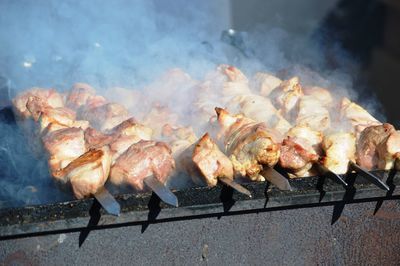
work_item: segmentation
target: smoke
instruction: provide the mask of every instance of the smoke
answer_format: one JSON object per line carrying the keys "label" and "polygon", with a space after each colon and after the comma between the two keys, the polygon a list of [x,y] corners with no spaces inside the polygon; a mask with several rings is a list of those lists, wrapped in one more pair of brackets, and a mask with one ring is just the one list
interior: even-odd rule
{"label": "smoke", "polygon": [[[76,0],[59,1],[55,0],[21,1],[3,0],[0,3],[0,74],[10,79],[15,93],[33,86],[56,88],[61,91],[69,89],[74,82],[87,82],[99,90],[99,94],[112,97],[113,87],[148,89],[154,93],[154,100],[168,99],[177,112],[182,112],[187,106],[182,107],[193,94],[193,86],[182,86],[174,90],[158,83],[155,90],[153,81],[158,79],[166,70],[173,68],[181,68],[194,79],[202,80],[206,74],[220,64],[233,64],[243,70],[250,77],[257,71],[267,71],[275,73],[283,69],[290,69],[307,83],[335,88],[338,94],[355,96],[349,93],[354,76],[357,72],[357,66],[339,49],[344,63],[338,68],[330,69],[317,43],[308,36],[293,36],[282,29],[261,25],[243,34],[245,44],[248,50],[253,52],[252,56],[245,56],[236,49],[221,40],[221,32],[230,27],[229,1],[193,1],[177,0],[173,1],[153,0],[115,0],[111,1],[95,0],[82,1]],[[41,187],[49,193],[47,198],[55,201],[66,196],[57,190],[49,178],[45,179],[39,176],[44,176],[43,163],[31,157],[21,141],[22,137],[14,126],[0,122],[0,133],[4,136],[0,143],[1,160],[7,164],[5,177],[0,180],[1,196],[13,198],[19,203],[37,203],[44,199],[25,195],[35,195],[30,186],[36,186],[40,192]],[[317,71],[318,75],[310,76],[310,69]],[[343,73],[343,69],[348,70],[352,72]]]}

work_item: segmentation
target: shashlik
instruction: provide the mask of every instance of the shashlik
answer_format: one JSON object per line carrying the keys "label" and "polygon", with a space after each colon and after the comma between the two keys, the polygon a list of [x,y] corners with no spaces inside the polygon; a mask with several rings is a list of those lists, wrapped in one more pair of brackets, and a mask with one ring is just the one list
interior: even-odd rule
{"label": "shashlik", "polygon": [[111,169],[110,176],[110,180],[113,184],[118,185],[128,184],[140,192],[145,189],[143,180],[147,177],[152,176],[156,177],[160,182],[165,183],[167,179],[175,167],[175,163],[170,149],[167,144],[162,142],[150,141],[145,141],[144,140],[132,145],[122,154],[118,157]]}
{"label": "shashlik", "polygon": [[[340,103],[340,121],[348,122],[349,128],[344,127],[336,131],[331,126],[337,123],[331,113],[335,100],[326,88],[302,86],[297,76],[284,81],[270,74],[258,73],[254,84],[237,68],[221,64],[215,72],[207,76],[207,81],[197,84],[200,89],[189,113],[195,118],[208,123],[214,115],[212,108],[225,105],[226,109],[216,108],[218,123],[222,129],[220,135],[224,141],[226,156],[207,133],[195,143],[197,139],[192,129],[179,126],[183,114],[177,113],[162,102],[146,109],[146,104],[154,101],[136,101],[139,107],[150,112],[141,115],[144,126],[131,117],[125,106],[109,102],[95,91],[89,84],[76,83],[65,98],[53,90],[34,89],[18,96],[13,102],[19,119],[33,120],[39,123],[39,132],[49,159],[49,167],[53,176],[64,183],[71,183],[75,195],[80,198],[92,194],[107,181],[110,171],[110,181],[116,185],[129,184],[138,190],[144,190],[143,179],[153,174],[163,184],[175,169],[192,173],[195,182],[214,186],[220,176],[231,178],[237,173],[253,180],[265,180],[260,173],[263,167],[272,167],[277,163],[296,177],[311,175],[312,165],[319,162],[337,174],[347,172],[350,160],[368,169],[400,167],[400,133],[388,124],[382,124],[360,106],[345,98]],[[156,85],[171,87],[171,92],[188,83],[195,84],[191,78],[180,70],[174,70],[166,74]],[[168,141],[169,147],[166,143],[151,140],[154,136],[158,139]],[[174,93],[168,93],[167,99],[171,99]],[[198,131],[205,128],[194,125]],[[141,93],[134,98],[146,97]],[[236,116],[229,113],[241,113]],[[210,123],[206,129],[210,131]]]}
{"label": "shashlik", "polygon": [[279,133],[270,129],[263,123],[257,123],[254,121],[241,115],[234,116],[230,114],[225,110],[221,108],[216,108],[219,124],[221,125],[226,151],[233,164],[235,171],[243,176],[247,176],[252,180],[264,181],[264,178],[259,174],[264,165],[272,167],[278,162],[280,153],[280,147],[281,137]]}

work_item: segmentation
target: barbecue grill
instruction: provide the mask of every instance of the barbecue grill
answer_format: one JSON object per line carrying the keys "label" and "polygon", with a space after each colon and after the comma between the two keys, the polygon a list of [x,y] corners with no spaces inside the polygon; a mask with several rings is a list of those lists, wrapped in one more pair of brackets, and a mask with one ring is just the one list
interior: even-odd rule
{"label": "barbecue grill", "polygon": [[[279,190],[273,183],[242,181],[241,185],[252,193],[251,198],[222,183],[214,187],[192,187],[173,190],[179,202],[179,207],[168,205],[154,192],[133,193],[122,190],[113,195],[122,208],[119,216],[110,215],[94,197],[77,200],[72,199],[71,191],[59,191],[56,185],[49,181],[35,187],[35,178],[42,180],[47,177],[43,169],[32,169],[33,182],[25,180],[21,187],[19,197],[32,196],[31,200],[12,201],[5,198],[0,187],[0,262],[5,265],[70,264],[92,264],[107,265],[113,262],[117,264],[158,264],[179,265],[196,264],[315,265],[398,265],[400,260],[400,172],[378,170],[370,172],[382,182],[377,184],[356,171],[337,177],[328,174],[294,179],[288,178],[291,190]],[[16,130],[16,134],[9,140],[0,140],[0,148],[7,143],[7,149],[0,150],[0,178],[20,180],[16,175],[13,154],[28,152],[26,139]],[[246,46],[246,34],[231,29],[222,31],[221,40],[235,56],[231,61],[238,62],[249,60],[255,56],[255,52]],[[17,126],[9,99],[13,96],[13,82],[0,76],[0,124],[14,130]],[[24,67],[29,69],[35,60],[25,57]],[[281,175],[288,177],[288,173],[283,169],[275,167]],[[32,155],[26,154],[23,159],[36,160]],[[202,45],[211,50],[215,49],[205,41]],[[232,9],[241,5],[235,0]],[[238,11],[232,10],[234,19]],[[102,46],[96,42],[96,49]],[[389,114],[390,120],[396,115]]]}

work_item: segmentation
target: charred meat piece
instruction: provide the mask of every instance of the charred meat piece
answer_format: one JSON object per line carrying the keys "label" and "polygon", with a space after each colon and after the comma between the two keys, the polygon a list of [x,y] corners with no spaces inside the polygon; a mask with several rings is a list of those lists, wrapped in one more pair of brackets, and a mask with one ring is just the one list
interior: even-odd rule
{"label": "charred meat piece", "polygon": [[[67,129],[62,129],[51,132],[43,137],[43,141],[45,149],[47,152],[49,157],[48,162],[50,169],[51,174],[57,179],[60,177],[54,173],[59,170],[64,168],[70,163],[77,158],[86,152],[86,149],[84,135],[84,131],[80,128],[65,128]],[[64,184],[67,180],[63,180]]]}
{"label": "charred meat piece", "polygon": [[348,170],[348,166],[350,161],[355,161],[356,143],[355,137],[353,133],[349,133],[339,132],[340,133],[335,133],[324,136],[322,144],[325,154],[325,156],[322,160],[323,165],[327,168],[333,172],[337,174],[345,174]]}
{"label": "charred meat piece", "polygon": [[196,144],[193,151],[192,158],[193,162],[202,174],[203,179],[208,186],[215,186],[218,181],[218,177],[225,177],[231,179],[233,179],[234,172],[232,163],[226,155],[221,152],[217,145],[210,137],[207,132]]}
{"label": "charred meat piece", "polygon": [[108,146],[103,146],[102,148],[90,150],[74,160],[64,168],[55,172],[55,176],[59,179],[61,179],[70,183],[74,194],[77,199],[81,199],[94,194],[102,187],[103,187],[108,178],[111,164],[111,153]]}
{"label": "charred meat piece", "polygon": [[234,166],[234,170],[243,176],[247,176],[252,180],[260,180],[259,172],[262,170],[262,165],[272,167],[278,162],[280,154],[280,145],[282,138],[278,132],[271,130],[263,123],[257,123],[241,115],[232,116],[225,110],[221,108],[215,108],[218,116],[218,120],[222,128],[222,134],[224,135],[226,151]]}
{"label": "charred meat piece", "polygon": [[132,145],[118,158],[113,166],[111,167],[110,180],[113,184],[119,185],[124,184],[129,184],[137,190],[140,191],[144,190],[144,185],[143,180],[147,177],[152,175],[160,181],[160,182],[165,183],[167,179],[172,172],[175,166],[171,151],[167,144],[162,142],[148,141],[142,141]]}
{"label": "charred meat piece", "polygon": [[388,170],[393,168],[396,158],[396,153],[400,151],[400,138],[399,134],[392,125],[386,123],[381,125],[366,127],[361,133],[356,146],[356,154],[357,164],[369,170],[376,169],[381,169]]}

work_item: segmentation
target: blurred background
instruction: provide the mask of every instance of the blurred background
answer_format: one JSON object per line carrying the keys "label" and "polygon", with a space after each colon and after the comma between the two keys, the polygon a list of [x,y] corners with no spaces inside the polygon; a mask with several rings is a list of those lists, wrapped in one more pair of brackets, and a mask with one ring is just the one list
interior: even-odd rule
{"label": "blurred background", "polygon": [[[388,121],[400,128],[400,110],[399,105],[400,85],[400,1],[392,0],[338,0],[324,1],[312,0],[300,1],[278,0],[250,0],[244,1],[234,0],[230,2],[231,14],[230,18],[232,27],[238,30],[249,31],[262,25],[284,29],[293,41],[289,45],[296,45],[295,40],[305,36],[317,43],[323,52],[321,54],[327,62],[326,66],[333,69],[339,68],[353,76],[355,89],[359,92],[361,98],[367,98],[374,95],[381,104],[380,111],[384,113]],[[349,61],[343,60],[343,52]]]}

